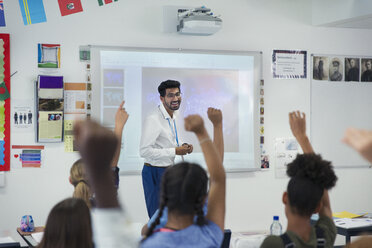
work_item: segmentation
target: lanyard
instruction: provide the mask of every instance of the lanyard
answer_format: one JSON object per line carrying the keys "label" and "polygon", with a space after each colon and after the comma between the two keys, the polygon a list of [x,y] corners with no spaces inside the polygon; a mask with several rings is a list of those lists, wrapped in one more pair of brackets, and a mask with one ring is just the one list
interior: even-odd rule
{"label": "lanyard", "polygon": [[176,125],[175,120],[173,120],[174,128],[174,130],[170,122],[170,120],[171,119],[167,118],[169,126],[171,129],[172,133],[176,140],[178,148],[179,146],[178,135]]}

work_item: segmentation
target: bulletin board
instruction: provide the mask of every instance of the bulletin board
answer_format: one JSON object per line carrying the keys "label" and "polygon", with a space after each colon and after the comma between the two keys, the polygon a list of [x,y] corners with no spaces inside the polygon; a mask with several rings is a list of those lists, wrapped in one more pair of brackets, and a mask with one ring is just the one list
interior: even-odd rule
{"label": "bulletin board", "polygon": [[[337,167],[366,167],[370,164],[365,160],[354,150],[342,142],[345,131],[348,127],[353,127],[367,129],[372,129],[372,116],[371,112],[372,104],[372,77],[366,81],[365,75],[369,73],[363,73],[367,70],[366,65],[367,60],[372,60],[372,56],[348,55],[312,55],[311,96],[311,140],[316,152],[320,153],[324,159],[330,160]],[[356,60],[351,63],[351,59]]]}
{"label": "bulletin board", "polygon": [[10,169],[10,113],[10,64],[9,34],[0,34],[0,171],[9,171]]}

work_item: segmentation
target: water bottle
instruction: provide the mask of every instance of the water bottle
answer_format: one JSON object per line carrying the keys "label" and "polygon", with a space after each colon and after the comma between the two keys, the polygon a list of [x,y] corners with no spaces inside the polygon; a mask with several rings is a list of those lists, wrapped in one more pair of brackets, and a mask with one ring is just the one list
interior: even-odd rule
{"label": "water bottle", "polygon": [[280,236],[282,233],[282,227],[279,221],[279,216],[274,216],[273,219],[273,223],[271,224],[270,231],[271,235],[273,235]]}

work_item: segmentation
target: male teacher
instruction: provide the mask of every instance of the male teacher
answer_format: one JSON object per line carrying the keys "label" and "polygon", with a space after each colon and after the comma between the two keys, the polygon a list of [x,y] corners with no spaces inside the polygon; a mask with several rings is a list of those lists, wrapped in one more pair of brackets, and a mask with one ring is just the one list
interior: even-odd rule
{"label": "male teacher", "polygon": [[143,126],[140,147],[140,156],[144,158],[144,164],[142,172],[142,179],[148,216],[151,217],[159,207],[159,197],[161,178],[166,168],[174,164],[175,156],[180,155],[182,156],[193,152],[193,146],[185,143],[182,145],[177,132],[176,118],[181,102],[180,82],[173,80],[168,80],[161,83],[158,88],[160,96],[161,104],[156,108],[154,112],[147,117]]}

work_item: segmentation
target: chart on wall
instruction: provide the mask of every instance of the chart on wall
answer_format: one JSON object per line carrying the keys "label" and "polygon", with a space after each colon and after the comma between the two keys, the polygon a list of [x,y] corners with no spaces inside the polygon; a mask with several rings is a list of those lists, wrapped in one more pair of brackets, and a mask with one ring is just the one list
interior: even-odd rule
{"label": "chart on wall", "polygon": [[9,34],[0,34],[0,171],[10,171],[10,61],[9,38]]}

